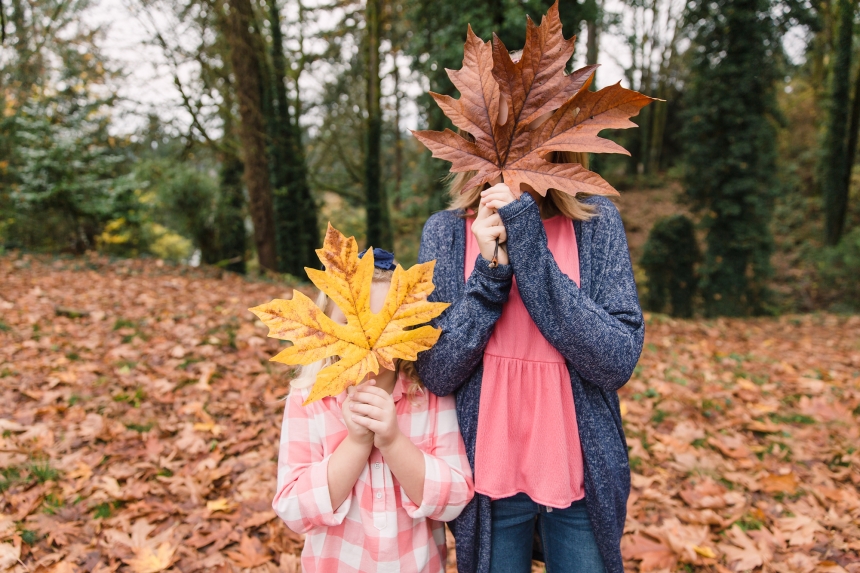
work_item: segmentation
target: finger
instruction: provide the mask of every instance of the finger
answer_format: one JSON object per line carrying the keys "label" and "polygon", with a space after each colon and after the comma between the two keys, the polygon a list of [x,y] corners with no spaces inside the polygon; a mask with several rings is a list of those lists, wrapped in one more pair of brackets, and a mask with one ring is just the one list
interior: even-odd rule
{"label": "finger", "polygon": [[358,415],[351,415],[351,421],[355,424],[367,430],[370,430],[369,425],[375,420]]}
{"label": "finger", "polygon": [[498,210],[510,204],[513,201],[498,199],[494,199],[487,202],[486,205],[489,209]]}
{"label": "finger", "polygon": [[478,213],[476,217],[476,222],[482,221],[492,214],[492,210],[482,204],[479,204],[478,209]]}
{"label": "finger", "polygon": [[483,193],[499,192],[511,194],[510,188],[507,184],[503,182],[499,182],[487,189],[482,192]]}
{"label": "finger", "polygon": [[381,408],[386,406],[388,402],[387,398],[388,398],[387,392],[381,391],[385,394],[381,396],[381,395],[368,391],[360,391],[353,399],[353,403],[362,403],[376,406]]}
{"label": "finger", "polygon": [[504,186],[504,188],[495,187],[485,190],[481,192],[481,198],[507,198],[512,199],[514,198],[513,194],[507,186]]}
{"label": "finger", "polygon": [[504,226],[497,226],[495,227],[491,227],[487,229],[487,236],[491,242],[497,240],[501,243],[503,243],[502,236],[505,232]]}
{"label": "finger", "polygon": [[370,418],[359,416],[353,416],[353,421],[357,424],[375,433],[385,428],[381,422]]}
{"label": "finger", "polygon": [[500,244],[505,243],[507,240],[506,227],[502,226],[498,236],[497,237],[498,240]]}
{"label": "finger", "polygon": [[353,404],[351,407],[351,411],[360,415],[370,417],[376,419],[380,419],[383,412],[383,409],[377,406],[365,404]]}
{"label": "finger", "polygon": [[501,217],[496,213],[492,213],[494,214],[488,216],[483,224],[487,227],[504,226]]}

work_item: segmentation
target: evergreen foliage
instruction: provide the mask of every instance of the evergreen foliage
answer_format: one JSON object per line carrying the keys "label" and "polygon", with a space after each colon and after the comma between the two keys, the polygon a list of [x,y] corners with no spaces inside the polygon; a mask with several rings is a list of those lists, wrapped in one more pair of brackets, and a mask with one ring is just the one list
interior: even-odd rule
{"label": "evergreen foliage", "polygon": [[833,309],[855,311],[860,310],[860,281],[858,281],[858,272],[860,272],[860,227],[854,227],[844,235],[838,245],[825,248],[818,261],[819,270],[826,287],[830,289],[840,301]]}
{"label": "evergreen foliage", "polygon": [[689,6],[689,23],[692,32],[691,69],[685,96],[684,140],[686,160],[685,187],[686,195],[694,209],[702,214],[702,224],[707,232],[705,256],[699,271],[706,315],[738,316],[763,313],[769,308],[767,281],[771,274],[772,239],[769,228],[775,191],[775,119],[778,115],[774,88],[780,51],[779,27],[774,19],[774,3],[770,0],[697,0]]}
{"label": "evergreen foliage", "polygon": [[673,316],[687,318],[692,317],[697,286],[695,267],[701,257],[695,235],[694,222],[684,215],[675,215],[658,220],[650,232],[644,248],[641,264],[645,271],[647,279],[646,285],[647,291],[644,302],[645,309],[656,312],[667,312]]}

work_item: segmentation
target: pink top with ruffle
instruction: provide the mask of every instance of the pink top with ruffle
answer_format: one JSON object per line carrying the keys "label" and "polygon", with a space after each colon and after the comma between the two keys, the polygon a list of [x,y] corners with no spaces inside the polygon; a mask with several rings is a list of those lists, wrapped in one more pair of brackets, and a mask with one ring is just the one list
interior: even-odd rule
{"label": "pink top with ruffle", "polygon": [[[555,508],[564,508],[585,496],[583,462],[570,377],[564,358],[543,336],[529,314],[521,298],[514,278],[509,297],[484,352],[475,459],[475,491],[494,499],[506,498],[523,491],[536,503]],[[560,215],[543,220],[550,250],[561,271],[579,285],[580,279],[578,249],[573,225],[570,219]],[[469,278],[480,253],[477,242],[470,230],[471,220],[466,220],[465,279]]]}

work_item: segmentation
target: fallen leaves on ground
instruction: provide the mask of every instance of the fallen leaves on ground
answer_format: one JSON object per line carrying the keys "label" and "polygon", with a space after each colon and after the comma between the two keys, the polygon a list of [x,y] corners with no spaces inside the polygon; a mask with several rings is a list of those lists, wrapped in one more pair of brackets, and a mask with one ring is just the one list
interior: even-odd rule
{"label": "fallen leaves on ground", "polygon": [[771,571],[781,573],[804,573],[827,570],[860,572],[860,428],[860,316],[809,315],[740,320],[732,319],[684,321],[655,315],[648,317],[645,351],[630,382],[619,392],[633,473],[623,550],[628,571]]}
{"label": "fallen leaves on ground", "polygon": [[[0,259],[0,561],[0,570],[69,573],[117,571],[150,572],[238,571],[298,573],[302,538],[291,533],[272,513],[279,432],[289,373],[267,359],[283,345],[266,337],[267,329],[244,309],[262,300],[288,296],[284,285],[246,280],[232,275],[147,262],[5,256]],[[860,571],[860,430],[860,317],[809,315],[775,319],[674,321],[661,316],[649,316],[645,351],[633,378],[620,394],[633,470],[631,497],[623,549],[628,571],[762,571],[788,573]]]}

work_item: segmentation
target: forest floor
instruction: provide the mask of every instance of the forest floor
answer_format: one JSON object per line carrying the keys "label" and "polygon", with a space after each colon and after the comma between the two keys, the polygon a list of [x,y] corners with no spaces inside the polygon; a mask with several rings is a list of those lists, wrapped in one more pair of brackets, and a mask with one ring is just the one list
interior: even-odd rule
{"label": "forest floor", "polygon": [[[289,373],[284,366],[266,361],[282,345],[245,309],[291,292],[283,285],[141,260],[59,259],[6,255],[0,263],[0,572],[211,571],[297,572],[302,540],[278,520],[269,506],[275,489],[278,436]],[[748,320],[675,320],[649,315],[644,353],[631,381],[620,392],[633,473],[623,551],[629,571],[689,571],[860,572],[860,317],[819,314]]]}

